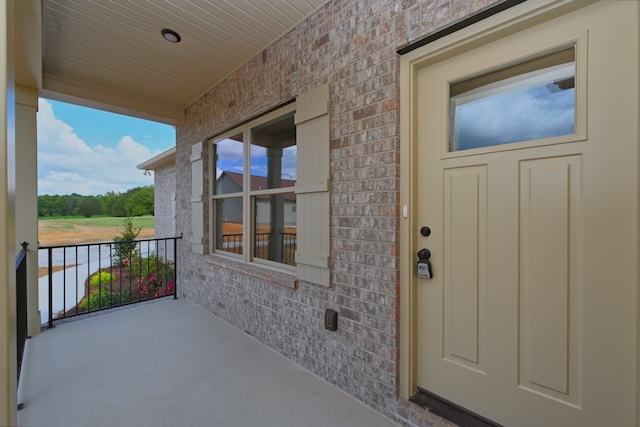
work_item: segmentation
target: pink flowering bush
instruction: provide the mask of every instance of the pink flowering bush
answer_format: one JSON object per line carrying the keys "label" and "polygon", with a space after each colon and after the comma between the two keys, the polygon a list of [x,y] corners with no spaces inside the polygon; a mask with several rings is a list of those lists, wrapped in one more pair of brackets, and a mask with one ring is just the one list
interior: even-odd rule
{"label": "pink flowering bush", "polygon": [[85,294],[89,296],[84,298],[75,309],[80,312],[112,307],[145,300],[171,295],[175,294],[175,274],[172,263],[161,260],[155,255],[150,255],[149,257],[143,258],[136,256],[129,258],[122,258],[120,264],[99,271],[91,275],[85,283]]}

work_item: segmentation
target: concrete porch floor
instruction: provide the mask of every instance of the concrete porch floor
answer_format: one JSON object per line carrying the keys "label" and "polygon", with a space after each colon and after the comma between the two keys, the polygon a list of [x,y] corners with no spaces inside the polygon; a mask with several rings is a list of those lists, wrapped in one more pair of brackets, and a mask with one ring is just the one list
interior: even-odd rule
{"label": "concrete porch floor", "polygon": [[25,406],[18,414],[19,426],[84,426],[173,426],[310,426],[392,426],[396,424],[335,387],[327,383],[263,345],[256,340],[185,300],[168,299],[56,326],[27,341],[18,399]]}

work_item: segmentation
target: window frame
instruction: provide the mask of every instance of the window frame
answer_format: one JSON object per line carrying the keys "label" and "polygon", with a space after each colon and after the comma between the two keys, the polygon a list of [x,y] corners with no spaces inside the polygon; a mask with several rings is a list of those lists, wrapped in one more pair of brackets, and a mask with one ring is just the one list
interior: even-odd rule
{"label": "window frame", "polygon": [[[563,41],[546,46],[542,46],[516,56],[512,56],[499,61],[487,58],[491,66],[478,64],[477,69],[473,72],[442,81],[441,99],[442,111],[446,112],[442,117],[442,124],[446,130],[441,136],[440,147],[441,159],[457,158],[481,154],[486,154],[523,149],[534,147],[561,144],[587,140],[587,134],[587,58],[588,40],[586,30]],[[560,52],[570,48],[574,48],[574,63],[575,67],[574,82],[575,95],[574,108],[574,132],[570,134],[531,140],[506,143],[498,145],[454,151],[450,150],[449,125],[451,121],[450,100],[450,87],[462,81],[475,79],[475,77],[502,71],[530,61]]]}
{"label": "window frame", "polygon": [[[251,171],[251,149],[253,141],[253,129],[289,115],[296,115],[296,103],[295,101],[250,120],[240,125],[209,138],[209,144],[211,144],[210,157],[211,170],[209,174],[210,184],[209,199],[211,203],[210,216],[210,239],[212,243],[209,253],[230,258],[247,263],[256,264],[281,270],[292,273],[296,273],[296,266],[256,257],[254,244],[256,239],[255,208],[255,198],[258,196],[295,193],[295,186],[267,189],[251,190],[251,173],[246,173]],[[243,154],[243,169],[242,178],[243,188],[241,192],[221,194],[215,194],[216,176],[216,170],[217,162],[214,156],[215,151],[214,146],[221,140],[242,134]],[[242,254],[235,254],[231,252],[216,248],[216,201],[238,197],[242,198],[242,241],[243,249]]]}

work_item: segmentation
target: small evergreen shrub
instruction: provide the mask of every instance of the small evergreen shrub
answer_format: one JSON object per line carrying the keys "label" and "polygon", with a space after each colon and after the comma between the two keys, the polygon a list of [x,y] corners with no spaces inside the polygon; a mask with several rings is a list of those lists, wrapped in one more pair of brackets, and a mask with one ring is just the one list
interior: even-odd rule
{"label": "small evergreen shrub", "polygon": [[101,285],[106,284],[113,283],[115,279],[114,275],[106,271],[100,271],[96,274],[92,276],[90,283],[91,287],[98,287]]}
{"label": "small evergreen shrub", "polygon": [[89,298],[85,298],[80,302],[79,306],[81,309],[90,311],[95,310],[102,308],[108,308],[114,306],[120,305],[124,297],[124,295],[119,296],[114,294],[107,288],[103,288],[101,289],[96,289],[91,292]]}
{"label": "small evergreen shrub", "polygon": [[138,256],[139,252],[135,240],[141,230],[141,227],[135,227],[131,216],[126,216],[123,220],[123,230],[120,236],[115,236],[114,239],[115,243],[114,246],[113,263],[116,265],[122,265],[124,260],[129,260]]}

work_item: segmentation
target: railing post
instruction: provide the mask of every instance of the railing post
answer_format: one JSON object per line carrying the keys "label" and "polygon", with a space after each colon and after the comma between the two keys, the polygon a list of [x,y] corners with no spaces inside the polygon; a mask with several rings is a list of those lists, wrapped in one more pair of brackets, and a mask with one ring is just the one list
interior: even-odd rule
{"label": "railing post", "polygon": [[48,328],[54,328],[53,321],[53,277],[52,254],[53,248],[48,248],[48,308]]}
{"label": "railing post", "polygon": [[177,264],[178,266],[177,259],[177,239],[175,236],[173,239],[173,258],[174,266],[173,270],[174,294],[174,299],[178,299],[177,284]]}

